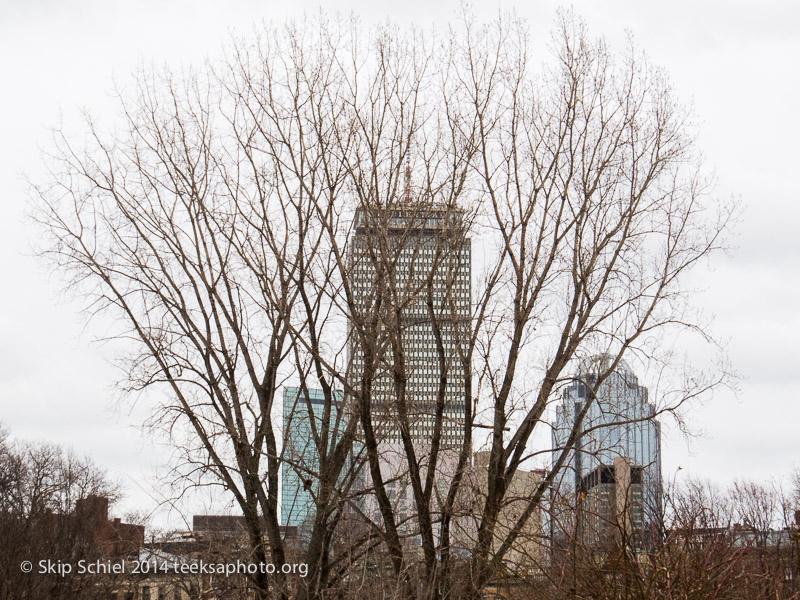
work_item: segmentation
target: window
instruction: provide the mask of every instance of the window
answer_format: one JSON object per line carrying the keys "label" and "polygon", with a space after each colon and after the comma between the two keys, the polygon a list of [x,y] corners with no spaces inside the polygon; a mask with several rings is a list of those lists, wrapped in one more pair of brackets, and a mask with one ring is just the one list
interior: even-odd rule
{"label": "window", "polygon": [[632,467],[631,470],[631,484],[642,484],[642,475],[643,467]]}

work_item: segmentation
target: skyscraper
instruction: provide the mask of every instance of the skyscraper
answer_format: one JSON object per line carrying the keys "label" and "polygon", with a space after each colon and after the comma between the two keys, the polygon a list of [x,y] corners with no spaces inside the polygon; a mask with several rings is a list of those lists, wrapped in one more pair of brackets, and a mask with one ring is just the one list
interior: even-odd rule
{"label": "skyscraper", "polygon": [[[591,544],[608,538],[610,530],[623,531],[640,547],[647,543],[649,526],[659,501],[661,485],[661,458],[660,425],[655,419],[655,406],[648,401],[648,389],[639,385],[637,377],[623,360],[596,391],[596,399],[589,405],[568,463],[564,478],[556,491],[564,497],[572,498],[581,516],[578,523],[580,540]],[[556,411],[556,420],[552,435],[555,461],[575,426],[578,415],[589,397],[589,386],[594,387],[599,372],[607,370],[611,356],[601,355],[584,362],[573,384],[563,390],[561,402]],[[554,531],[555,536],[565,531]]]}
{"label": "skyscraper", "polygon": [[[406,202],[371,210],[360,209],[356,212],[354,232],[351,240],[350,269],[355,309],[361,315],[378,315],[382,328],[391,329],[399,335],[404,363],[403,376],[406,381],[406,395],[412,440],[421,442],[430,441],[433,432],[435,408],[442,374],[446,375],[442,436],[442,447],[456,447],[463,439],[464,413],[464,378],[471,375],[457,352],[459,336],[468,335],[471,312],[471,243],[464,231],[464,211],[414,202],[407,197]],[[385,347],[381,357],[381,365],[372,387],[372,403],[383,422],[380,430],[381,442],[399,442],[399,431],[396,421],[397,390],[392,370],[395,365],[392,349]],[[358,379],[364,368],[364,355],[357,343],[351,346],[351,379]],[[437,332],[443,349],[444,370],[440,367]]]}
{"label": "skyscraper", "polygon": [[[301,536],[316,512],[315,496],[319,480],[319,456],[312,429],[312,418],[318,430],[321,429],[325,400],[322,390],[309,389],[304,397],[300,388],[287,386],[283,391],[283,411],[284,441],[281,486],[281,523],[286,526],[298,526]],[[331,416],[331,430],[336,432],[331,436],[334,440],[325,440],[325,444],[335,443],[339,438],[343,424],[335,411],[341,406],[342,393],[334,393],[334,412]]]}
{"label": "skyscraper", "polygon": [[[399,340],[404,361],[405,395],[412,440],[421,448],[430,442],[434,429],[434,417],[442,376],[446,377],[440,449],[459,448],[463,441],[465,406],[465,377],[471,376],[458,352],[459,335],[470,335],[471,301],[471,245],[465,234],[462,211],[407,200],[389,207],[356,210],[346,272],[352,289],[348,378],[355,391],[364,370],[364,352],[354,333],[357,320],[375,320],[378,331],[390,332]],[[318,480],[318,460],[311,430],[311,413],[316,421],[324,406],[322,391],[310,389],[305,399],[299,388],[284,388],[283,405],[285,436],[284,461],[282,468],[281,523],[300,526],[299,536],[316,511],[314,496]],[[390,498],[400,515],[413,506],[400,447],[393,351],[389,342],[381,344],[378,370],[372,380],[371,396],[372,418],[381,448],[381,468]],[[377,521],[381,518],[369,497],[359,509]],[[439,456],[439,473],[450,471],[452,458]],[[351,399],[341,396],[335,404],[348,415]],[[413,536],[413,525],[401,524],[402,533]]]}

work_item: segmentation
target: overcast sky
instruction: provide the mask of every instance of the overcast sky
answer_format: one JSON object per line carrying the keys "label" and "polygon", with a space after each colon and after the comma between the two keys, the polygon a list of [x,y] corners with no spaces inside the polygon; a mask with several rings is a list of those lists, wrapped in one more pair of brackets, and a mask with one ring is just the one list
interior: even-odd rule
{"label": "overcast sky", "polygon": [[[741,378],[739,397],[724,391],[690,413],[692,427],[705,433],[688,444],[670,427],[664,439],[664,475],[707,477],[723,485],[740,476],[761,479],[784,476],[800,463],[800,316],[800,250],[798,189],[800,68],[800,10],[795,2],[585,2],[572,5],[587,21],[591,36],[603,36],[620,49],[629,30],[654,63],[666,67],[680,100],[693,103],[700,127],[698,143],[718,181],[716,195],[741,197],[745,208],[731,256],[717,256],[711,268],[698,277],[705,289],[695,300],[714,319],[713,332],[727,343],[729,354]],[[246,33],[263,20],[277,22],[317,10],[317,3],[229,0],[225,2],[0,0],[0,269],[0,419],[16,438],[55,441],[88,456],[123,482],[127,496],[117,510],[149,509],[151,478],[167,453],[138,431],[142,411],[116,402],[111,348],[93,341],[104,333],[97,324],[86,328],[79,303],[62,298],[56,280],[29,251],[37,231],[25,218],[27,197],[22,173],[41,178],[41,150],[49,147],[48,127],[73,121],[82,107],[102,117],[113,112],[113,81],[125,84],[138,64],[180,67],[217,54],[230,31]],[[452,19],[458,3],[412,0],[378,2],[327,2],[326,10],[360,15],[366,23],[386,19],[428,27]],[[501,8],[513,8],[530,22],[534,35],[547,36],[559,2],[487,3],[474,7],[476,14],[490,19]]]}

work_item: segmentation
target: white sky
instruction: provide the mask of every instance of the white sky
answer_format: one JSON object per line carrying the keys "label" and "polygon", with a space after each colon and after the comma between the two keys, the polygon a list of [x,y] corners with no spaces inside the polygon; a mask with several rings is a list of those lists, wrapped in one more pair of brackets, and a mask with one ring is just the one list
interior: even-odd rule
{"label": "white sky", "polygon": [[[696,300],[714,318],[713,332],[727,342],[731,360],[742,377],[739,398],[725,391],[690,413],[691,426],[706,433],[688,444],[672,429],[664,439],[664,476],[671,478],[676,469],[726,485],[735,477],[781,477],[800,464],[800,312],[800,237],[796,233],[800,212],[797,192],[800,78],[800,6],[793,2],[679,2],[663,3],[634,1],[576,2],[573,8],[588,21],[590,36],[604,35],[618,49],[629,29],[653,62],[667,69],[679,98],[694,105],[700,126],[699,145],[718,180],[718,196],[741,196],[746,208],[731,257],[718,256],[710,270],[697,278],[706,289]],[[112,348],[92,342],[103,333],[100,324],[85,327],[79,304],[60,297],[57,281],[29,251],[37,231],[24,217],[28,198],[21,173],[37,178],[41,172],[40,149],[49,147],[48,128],[63,118],[68,125],[83,106],[101,117],[113,111],[113,79],[123,84],[139,63],[178,67],[218,53],[230,29],[245,33],[262,20],[277,22],[317,10],[317,3],[231,0],[225,2],[0,0],[0,262],[0,419],[17,438],[53,441],[87,454],[125,484],[127,496],[116,511],[147,510],[154,504],[147,496],[153,473],[168,454],[137,430],[141,412],[114,404]],[[325,10],[359,14],[366,23],[387,18],[426,27],[452,19],[458,3],[408,0],[377,3],[339,0],[325,5]],[[530,22],[534,35],[546,36],[559,2],[492,3],[473,7],[477,14],[490,19],[500,7],[513,8]]]}

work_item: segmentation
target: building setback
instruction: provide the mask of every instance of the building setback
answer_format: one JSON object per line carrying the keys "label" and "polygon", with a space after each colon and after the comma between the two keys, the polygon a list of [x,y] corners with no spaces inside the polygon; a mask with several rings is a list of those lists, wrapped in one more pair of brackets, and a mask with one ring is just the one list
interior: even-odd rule
{"label": "building setback", "polygon": [[[661,483],[661,458],[660,425],[655,419],[655,406],[648,401],[648,389],[639,385],[637,377],[623,360],[596,391],[596,399],[590,404],[560,483],[553,489],[553,496],[577,513],[577,520],[566,518],[553,520],[554,547],[563,546],[569,537],[585,546],[593,547],[611,540],[611,531],[624,534],[628,544],[640,549],[648,544],[651,526],[660,503]],[[587,401],[600,372],[607,370],[611,358],[605,354],[585,362],[570,386],[563,390],[552,435],[555,461],[576,424],[576,418]],[[577,526],[574,531],[568,532],[570,522]]]}

